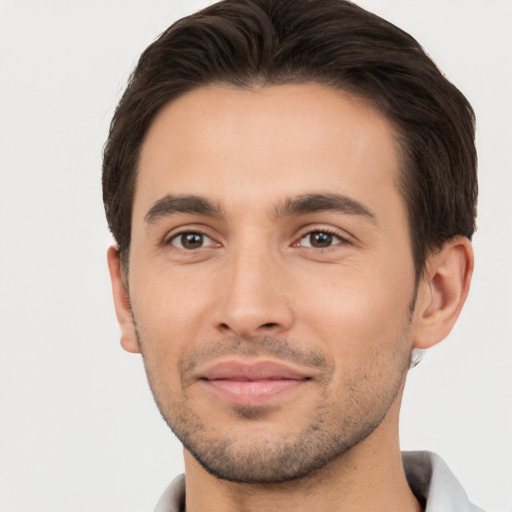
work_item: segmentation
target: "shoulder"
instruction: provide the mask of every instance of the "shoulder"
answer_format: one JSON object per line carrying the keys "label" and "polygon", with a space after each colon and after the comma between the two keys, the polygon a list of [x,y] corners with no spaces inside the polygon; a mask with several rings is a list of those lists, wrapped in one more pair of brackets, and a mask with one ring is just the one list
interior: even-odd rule
{"label": "shoulder", "polygon": [[174,479],[168,486],[160,498],[155,508],[154,512],[180,512],[184,511],[185,501],[185,475],[181,474]]}
{"label": "shoulder", "polygon": [[436,453],[425,451],[402,452],[402,460],[407,479],[412,491],[418,498],[426,503],[425,512],[485,512],[470,502],[466,493],[454,475],[443,460]]}

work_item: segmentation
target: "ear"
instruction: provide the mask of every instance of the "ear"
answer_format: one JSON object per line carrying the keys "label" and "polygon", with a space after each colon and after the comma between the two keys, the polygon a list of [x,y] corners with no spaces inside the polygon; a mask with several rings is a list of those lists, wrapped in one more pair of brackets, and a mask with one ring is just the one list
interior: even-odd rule
{"label": "ear", "polygon": [[121,345],[126,351],[139,354],[140,350],[134,320],[132,314],[131,306],[128,291],[122,279],[118,247],[112,246],[108,250],[107,255],[108,265],[111,279],[114,303],[117,318],[121,331]]}
{"label": "ear", "polygon": [[458,236],[446,242],[440,250],[429,257],[423,278],[419,283],[415,317],[413,348],[426,349],[438,343],[448,336],[456,321],[464,304],[468,294],[474,263],[473,249],[470,241],[466,237]]}

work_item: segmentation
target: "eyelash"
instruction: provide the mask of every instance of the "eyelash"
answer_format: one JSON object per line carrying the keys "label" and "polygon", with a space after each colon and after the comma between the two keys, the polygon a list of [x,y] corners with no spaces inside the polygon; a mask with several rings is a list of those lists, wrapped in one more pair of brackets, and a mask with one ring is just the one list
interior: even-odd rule
{"label": "eyelash", "polygon": [[168,246],[172,246],[177,249],[188,252],[193,252],[196,250],[204,249],[205,247],[194,248],[188,249],[183,246],[183,240],[181,243],[182,247],[178,247],[173,245],[173,241],[179,239],[188,235],[197,235],[203,237],[203,244],[205,238],[211,240],[213,243],[210,245],[215,246],[215,245],[220,246],[220,244],[214,240],[214,239],[203,232],[199,230],[186,230],[174,234],[165,240],[163,245]]}
{"label": "eyelash", "polygon": [[[345,237],[340,235],[340,233],[333,228],[317,227],[315,228],[310,228],[302,233],[291,245],[293,247],[302,247],[308,249],[313,249],[317,251],[328,250],[336,246],[341,245],[350,244],[351,242]],[[171,236],[166,238],[163,243],[164,246],[172,246],[176,249],[190,253],[203,249],[220,247],[222,245],[208,235],[200,230],[189,229],[175,233]],[[335,243],[334,243],[326,247],[319,247],[305,246],[301,245],[302,240],[316,233],[320,233],[335,237],[340,241]],[[204,238],[211,240],[211,244],[207,246],[203,246],[196,248],[188,248],[183,247],[183,238],[181,243],[182,247],[175,246],[172,242],[187,235],[198,235],[203,237],[202,242],[204,243]]]}
{"label": "eyelash", "polygon": [[339,242],[333,244],[327,247],[322,248],[320,247],[301,246],[310,249],[314,249],[317,251],[328,250],[338,245],[350,244],[349,240],[334,229],[330,228],[321,227],[317,227],[312,229],[310,228],[299,236],[298,240],[292,244],[293,246],[300,247],[300,243],[303,239],[316,233],[326,234],[339,239]]}

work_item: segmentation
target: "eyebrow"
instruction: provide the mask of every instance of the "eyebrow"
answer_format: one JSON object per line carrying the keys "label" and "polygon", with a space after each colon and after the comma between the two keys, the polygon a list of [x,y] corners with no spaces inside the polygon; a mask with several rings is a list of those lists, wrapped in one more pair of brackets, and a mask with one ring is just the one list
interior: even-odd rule
{"label": "eyebrow", "polygon": [[342,194],[324,193],[313,193],[299,196],[295,198],[287,200],[278,207],[275,212],[275,217],[298,216],[318,212],[334,212],[365,217],[375,223],[377,219],[376,214],[360,202]]}
{"label": "eyebrow", "polygon": [[221,209],[216,205],[203,197],[194,195],[173,195],[169,194],[156,201],[146,214],[143,220],[148,224],[152,224],[162,218],[178,214],[192,214],[209,216],[214,217],[222,217]]}
{"label": "eyebrow", "polygon": [[[322,193],[313,193],[287,199],[274,210],[274,217],[279,218],[304,215],[319,212],[335,212],[366,217],[376,224],[376,215],[367,207],[358,201],[342,194]],[[175,195],[169,194],[156,201],[144,217],[144,221],[148,224],[152,224],[162,218],[178,214],[191,214],[215,217],[222,217],[222,212],[219,206],[203,197],[195,195]]]}

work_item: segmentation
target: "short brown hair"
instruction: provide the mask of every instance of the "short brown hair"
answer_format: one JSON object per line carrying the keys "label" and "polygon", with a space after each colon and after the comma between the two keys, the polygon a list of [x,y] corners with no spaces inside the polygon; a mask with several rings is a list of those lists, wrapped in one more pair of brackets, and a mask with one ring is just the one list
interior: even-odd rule
{"label": "short brown hair", "polygon": [[456,235],[472,236],[475,228],[477,190],[474,112],[463,94],[447,80],[413,37],[385,20],[345,0],[223,0],[176,22],[143,52],[114,115],[104,152],[103,169],[103,197],[109,227],[118,244],[123,265],[127,263],[130,243],[132,209],[140,149],[151,122],[163,106],[188,91],[214,83],[225,83],[247,88],[258,86],[301,83],[320,83],[367,99],[393,123],[399,134],[402,162],[397,183],[408,207],[412,251],[417,279],[422,272],[428,254]]}

